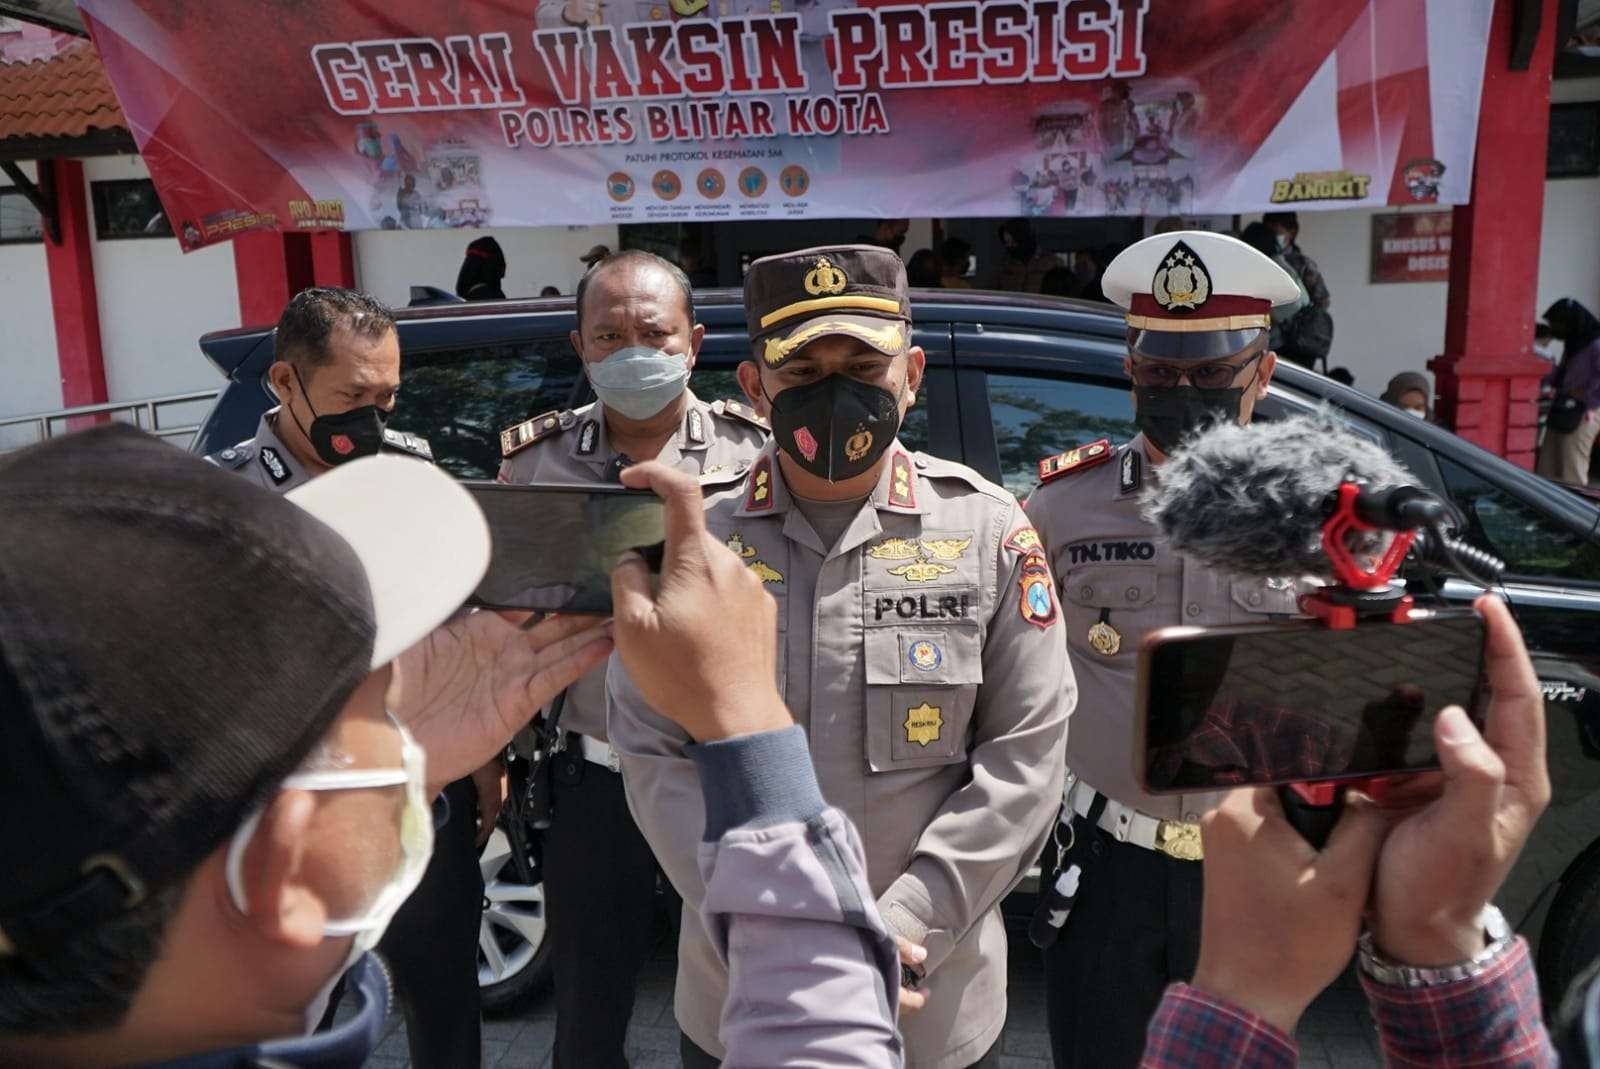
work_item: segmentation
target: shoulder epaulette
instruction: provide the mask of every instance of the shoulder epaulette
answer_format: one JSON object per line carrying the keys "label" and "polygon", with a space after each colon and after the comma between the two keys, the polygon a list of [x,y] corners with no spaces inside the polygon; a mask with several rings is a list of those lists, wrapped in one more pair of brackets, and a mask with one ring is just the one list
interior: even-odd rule
{"label": "shoulder epaulette", "polygon": [[991,482],[965,464],[929,454],[918,452],[913,455],[913,465],[923,476],[932,479],[954,479],[962,482],[972,489],[1003,502],[1012,502],[1016,499],[1003,488]]}
{"label": "shoulder epaulette", "polygon": [[248,462],[254,454],[254,446],[247,440],[234,446],[228,447],[205,457],[207,461],[219,467],[230,470],[236,470]]}
{"label": "shoulder epaulette", "polygon": [[1046,483],[1072,472],[1086,470],[1110,459],[1114,452],[1109,439],[1101,439],[1055,456],[1045,458],[1038,462],[1038,476],[1041,483]]}
{"label": "shoulder epaulette", "polygon": [[769,433],[771,429],[769,422],[758,414],[752,407],[735,400],[720,400],[713,403],[711,407],[714,413],[743,421]]}
{"label": "shoulder epaulette", "polygon": [[552,411],[507,428],[501,431],[500,438],[503,457],[508,457],[533,444],[572,426],[576,422],[573,413],[569,410],[561,412]]}
{"label": "shoulder epaulette", "polygon": [[383,449],[403,453],[430,462],[434,460],[431,446],[428,441],[420,436],[386,427],[383,432]]}

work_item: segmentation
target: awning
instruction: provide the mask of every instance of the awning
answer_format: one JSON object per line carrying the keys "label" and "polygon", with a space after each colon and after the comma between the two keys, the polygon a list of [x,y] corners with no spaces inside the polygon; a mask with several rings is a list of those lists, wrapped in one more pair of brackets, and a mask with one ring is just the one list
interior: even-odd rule
{"label": "awning", "polygon": [[0,16],[9,17],[81,36],[87,36],[86,28],[73,0],[0,0]]}

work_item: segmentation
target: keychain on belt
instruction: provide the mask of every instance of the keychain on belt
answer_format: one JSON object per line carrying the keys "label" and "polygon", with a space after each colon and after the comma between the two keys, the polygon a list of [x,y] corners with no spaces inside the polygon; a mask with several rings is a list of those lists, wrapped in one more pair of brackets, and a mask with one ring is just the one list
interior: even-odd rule
{"label": "keychain on belt", "polygon": [[[1055,863],[1047,872],[1053,875],[1053,882],[1041,897],[1030,923],[1029,940],[1038,948],[1045,949],[1054,944],[1073,907],[1081,877],[1081,868],[1077,863],[1066,864],[1066,856],[1075,842],[1075,830],[1071,823],[1074,815],[1069,805],[1064,802],[1063,809],[1051,836],[1056,846]],[[1063,844],[1059,834],[1064,826],[1067,830],[1068,840]]]}

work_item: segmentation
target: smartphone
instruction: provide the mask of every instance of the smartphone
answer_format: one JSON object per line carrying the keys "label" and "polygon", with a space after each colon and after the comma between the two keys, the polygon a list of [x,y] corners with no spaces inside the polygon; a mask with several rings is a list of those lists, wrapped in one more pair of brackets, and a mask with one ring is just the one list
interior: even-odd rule
{"label": "smartphone", "polygon": [[611,614],[610,574],[619,556],[630,548],[642,551],[654,570],[659,570],[664,536],[664,504],[653,492],[617,486],[515,486],[492,482],[467,481],[462,484],[481,508],[491,532],[492,546],[489,568],[468,603],[482,607],[552,613]]}
{"label": "smartphone", "polygon": [[1210,628],[1176,627],[1150,632],[1140,645],[1134,772],[1152,794],[1203,792],[1241,786],[1333,781],[1438,768],[1432,737],[1433,716],[1448,704],[1461,705],[1481,728],[1487,687],[1483,675],[1484,625],[1470,609],[1414,613],[1411,623],[1365,622],[1350,630],[1333,630],[1314,620]]}

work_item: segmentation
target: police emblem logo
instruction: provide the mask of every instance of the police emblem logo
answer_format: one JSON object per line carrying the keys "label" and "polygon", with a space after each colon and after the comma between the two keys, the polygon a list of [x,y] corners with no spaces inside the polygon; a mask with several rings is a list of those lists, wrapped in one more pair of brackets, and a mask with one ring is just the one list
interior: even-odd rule
{"label": "police emblem logo", "polygon": [[919,640],[911,645],[907,654],[908,661],[913,668],[923,672],[930,672],[939,668],[942,663],[942,651],[937,644],[929,640]]}
{"label": "police emblem logo", "polygon": [[744,560],[756,556],[757,550],[744,543],[741,535],[736,532],[730,535],[724,544],[737,556]]}
{"label": "police emblem logo", "polygon": [[857,432],[848,439],[845,444],[845,452],[848,460],[852,462],[858,461],[867,455],[871,448],[874,438],[873,434],[863,428],[858,428]]}
{"label": "police emblem logo", "polygon": [[1159,307],[1168,312],[1189,312],[1198,310],[1210,297],[1212,285],[1209,273],[1200,258],[1184,242],[1178,241],[1173,247],[1157,269],[1152,282],[1152,295]]}
{"label": "police emblem logo", "polygon": [[973,539],[969,537],[964,539],[923,539],[921,544],[925,553],[933,559],[945,561],[954,561],[959,559],[971,545]]}
{"label": "police emblem logo", "polygon": [[818,258],[814,267],[805,277],[804,284],[806,291],[814,296],[836,295],[841,293],[846,289],[848,282],[845,273],[824,256]]}
{"label": "police emblem logo", "polygon": [[808,428],[800,427],[793,434],[793,439],[797,448],[808,462],[814,460],[818,450],[818,443]]}
{"label": "police emblem logo", "polygon": [[1119,632],[1110,624],[1102,620],[1090,626],[1087,635],[1087,640],[1091,648],[1096,652],[1104,656],[1114,656],[1120,651],[1122,638]]}
{"label": "police emblem logo", "polygon": [[904,726],[907,742],[925,747],[939,740],[943,724],[941,708],[924,703],[908,709]]}
{"label": "police emblem logo", "polygon": [[1019,579],[1019,613],[1026,622],[1042,629],[1047,628],[1056,621],[1057,611],[1053,586],[1042,550],[1035,550],[1024,559]]}
{"label": "police emblem logo", "polygon": [[887,538],[867,549],[868,556],[875,559],[896,561],[913,559],[919,555],[919,544],[915,539]]}

